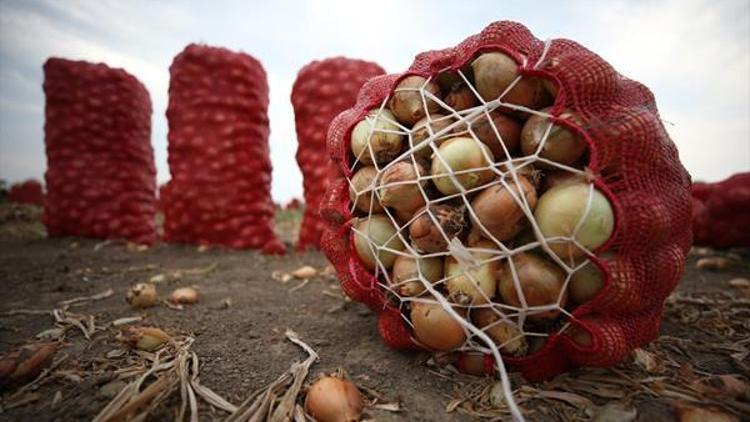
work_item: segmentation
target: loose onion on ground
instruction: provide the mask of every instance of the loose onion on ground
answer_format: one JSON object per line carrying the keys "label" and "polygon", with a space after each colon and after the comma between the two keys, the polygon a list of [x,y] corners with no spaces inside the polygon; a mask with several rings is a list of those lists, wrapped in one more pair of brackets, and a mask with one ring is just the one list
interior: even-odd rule
{"label": "loose onion on ground", "polygon": [[424,167],[418,162],[412,163],[410,159],[396,163],[385,169],[379,180],[379,185],[380,203],[384,206],[406,213],[412,213],[425,205],[425,198],[422,192],[427,181],[417,179],[425,174]]}
{"label": "loose onion on ground", "polygon": [[426,115],[424,104],[425,102],[430,113],[435,113],[440,110],[440,106],[434,101],[425,95],[423,101],[423,95],[417,90],[422,89],[440,98],[440,89],[437,84],[422,77],[418,76],[408,76],[399,82],[389,102],[389,107],[395,117],[402,123],[408,126],[412,126]]}
{"label": "loose onion on ground", "polygon": [[[512,257],[518,280],[526,302],[527,306],[540,306],[557,304],[560,298],[559,306],[565,306],[565,294],[561,294],[565,279],[565,272],[555,264],[530,253],[521,253]],[[504,302],[520,308],[522,304],[514,283],[513,275],[509,262],[504,262],[499,273],[498,291]],[[537,320],[555,319],[560,313],[560,309],[556,309],[536,314],[528,315],[528,319]]]}
{"label": "loose onion on ground", "polygon": [[400,239],[396,234],[396,230],[389,218],[383,215],[374,215],[370,217],[359,219],[354,226],[357,230],[354,234],[354,240],[356,252],[365,266],[370,270],[375,270],[377,266],[377,261],[381,263],[385,269],[390,269],[396,257],[395,253],[379,248],[384,247],[394,250],[402,251],[404,246]]}
{"label": "loose onion on ground", "polygon": [[422,276],[428,283],[435,284],[443,278],[443,260],[440,258],[414,258],[403,256],[399,256],[394,260],[391,279],[392,287],[400,296],[419,296],[426,290],[424,285],[419,276],[421,271]]}
{"label": "loose onion on ground", "polygon": [[[446,250],[449,241],[453,238],[457,236],[463,231],[465,223],[465,212],[463,208],[455,207],[448,205],[437,205],[433,204],[417,211],[418,217],[409,225],[409,235],[413,245],[419,252],[433,253]],[[430,215],[434,217],[438,224],[436,225]]]}
{"label": "loose onion on ground", "polygon": [[144,308],[154,306],[158,303],[158,296],[156,286],[150,283],[138,283],[127,292],[126,301],[132,306],[138,308]]}
{"label": "loose onion on ground", "polygon": [[305,401],[305,411],[317,421],[324,422],[349,422],[358,420],[364,408],[364,402],[361,394],[357,387],[350,381],[341,379],[336,377],[327,376],[319,379],[309,388]]}
{"label": "loose onion on ground", "polygon": [[479,223],[493,236],[500,241],[509,240],[518,234],[528,225],[528,221],[521,207],[512,196],[511,192],[520,199],[523,194],[529,209],[533,212],[537,202],[536,190],[526,178],[518,175],[518,185],[510,178],[506,178],[509,188],[501,184],[489,187],[478,194],[471,203],[472,208],[477,218],[472,217],[473,223],[478,232],[484,234],[479,228]]}
{"label": "loose onion on ground", "polygon": [[[413,302],[411,306],[411,320],[414,327],[414,333],[417,340],[426,346],[434,350],[443,351],[453,350],[461,346],[466,341],[466,335],[460,323],[444,309],[439,304],[435,304],[419,302]],[[457,309],[455,310],[463,317],[464,311]]]}
{"label": "loose onion on ground", "polygon": [[[448,297],[452,302],[462,305],[475,305],[485,303],[494,296],[497,288],[497,276],[501,263],[497,260],[486,262],[497,256],[496,253],[477,251],[470,253],[478,265],[470,267],[464,266],[452,256],[446,257],[444,273],[446,278],[445,285]],[[481,249],[497,250],[493,242],[485,241],[480,241],[473,247]]]}
{"label": "loose onion on ground", "polygon": [[176,304],[193,304],[197,302],[199,294],[196,288],[190,287],[184,287],[182,288],[178,288],[174,290],[168,299],[171,303]]}
{"label": "loose onion on ground", "polygon": [[400,152],[404,143],[404,134],[396,133],[401,129],[395,124],[396,118],[388,109],[371,111],[366,118],[357,123],[352,130],[351,139],[351,150],[355,158],[359,160],[362,164],[370,165],[376,162],[380,164],[389,162],[395,158]]}
{"label": "loose onion on ground", "polygon": [[375,187],[374,182],[378,174],[377,168],[371,166],[360,168],[352,177],[350,187],[350,200],[354,203],[356,208],[367,213],[382,213],[384,210],[374,192]]}
{"label": "loose onion on ground", "polygon": [[442,194],[447,195],[457,194],[461,190],[448,175],[451,171],[455,173],[462,172],[453,176],[464,189],[471,189],[485,184],[492,180],[494,173],[488,168],[491,164],[486,157],[492,158],[492,153],[487,146],[468,137],[457,137],[445,141],[440,147],[437,152],[443,160],[437,157],[433,158],[431,169],[433,183]]}

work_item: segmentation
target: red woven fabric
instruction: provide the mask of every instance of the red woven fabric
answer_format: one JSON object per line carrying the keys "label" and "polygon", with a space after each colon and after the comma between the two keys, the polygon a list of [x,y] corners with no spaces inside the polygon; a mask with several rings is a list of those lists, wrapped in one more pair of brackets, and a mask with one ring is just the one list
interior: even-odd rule
{"label": "red woven fabric", "polygon": [[268,101],[268,88],[265,71],[260,63],[249,55],[220,48],[191,44],[175,57],[170,69],[169,105],[166,113],[169,125],[168,159],[172,178],[162,192],[162,202],[165,214],[164,239],[169,242],[260,249],[268,253],[284,253],[285,249],[273,231],[275,209],[270,195],[271,171],[270,152],[268,142],[269,129],[267,113]]}
{"label": "red woven fabric", "polygon": [[40,206],[44,206],[44,195],[43,188],[40,182],[33,179],[11,185],[8,194],[8,199],[12,202],[23,204],[27,204]]}
{"label": "red woven fabric", "polygon": [[695,183],[691,189],[693,200],[693,228],[696,245],[710,246],[719,248],[740,247],[750,247],[750,171],[734,175],[723,181],[715,183]]}
{"label": "red woven fabric", "polygon": [[447,68],[460,69],[480,52],[500,50],[513,57],[520,66],[521,74],[552,79],[560,89],[552,113],[556,115],[565,107],[580,117],[580,122],[560,121],[565,125],[580,131],[588,142],[590,154],[588,166],[597,177],[595,186],[607,195],[615,210],[616,227],[610,241],[594,252],[610,251],[616,254],[605,274],[605,286],[596,298],[574,309],[572,323],[592,334],[592,345],[583,349],[566,336],[552,335],[540,350],[521,358],[506,357],[505,361],[530,379],[546,378],[578,366],[606,366],[621,361],[634,348],[645,344],[657,336],[664,300],[680,279],[692,240],[691,227],[690,177],[679,161],[677,150],[660,121],[653,96],[646,87],[620,75],[603,59],[573,41],[561,39],[553,40],[541,66],[533,68],[542,55],[545,45],[519,23],[497,22],[453,48],[418,54],[407,73],[374,78],[361,89],[355,107],[340,114],[331,124],[328,135],[328,151],[339,169],[338,179],[332,181],[321,206],[321,214],[328,222],[320,244],[337,271],[343,291],[355,300],[365,303],[380,315],[380,331],[388,345],[401,349],[415,347],[404,320],[393,317],[399,313],[387,300],[371,273],[364,268],[352,248],[349,224],[351,217],[346,177],[351,177],[350,135],[354,125],[372,109],[379,107],[401,79],[408,75],[433,76]]}
{"label": "red woven fabric", "polygon": [[298,147],[296,158],[303,174],[304,194],[306,206],[296,249],[318,248],[323,223],[319,215],[319,203],[326,190],[328,180],[336,175],[336,167],[329,159],[325,148],[327,130],[332,120],[341,112],[354,105],[358,91],[365,82],[372,77],[384,74],[384,70],[375,63],[341,57],[336,57],[310,63],[300,70],[292,90],[291,100],[294,108]]}
{"label": "red woven fabric", "polygon": [[112,69],[105,65],[51,58],[44,64],[46,105],[45,141],[48,165],[45,177],[47,192],[44,221],[50,236],[80,236],[102,238],[120,238],[147,244],[156,241],[155,220],[155,168],[150,138],[152,109],[148,92],[138,80],[121,69]]}

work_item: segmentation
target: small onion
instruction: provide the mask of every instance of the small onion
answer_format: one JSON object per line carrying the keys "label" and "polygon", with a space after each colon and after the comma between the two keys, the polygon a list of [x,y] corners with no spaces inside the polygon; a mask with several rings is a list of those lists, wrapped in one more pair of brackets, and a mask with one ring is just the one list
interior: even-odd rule
{"label": "small onion", "polygon": [[153,327],[137,326],[126,327],[121,330],[120,339],[131,346],[140,350],[151,352],[156,350],[161,347],[171,339],[169,335],[161,329]]}
{"label": "small onion", "polygon": [[486,188],[475,197],[471,204],[472,208],[478,219],[474,224],[479,228],[479,223],[498,240],[503,241],[511,239],[523,230],[527,226],[528,221],[522,209],[512,196],[510,190],[520,199],[521,191],[525,198],[529,208],[533,212],[537,202],[536,192],[534,188],[524,176],[518,176],[518,185],[511,178],[507,179],[511,190],[502,185],[497,185]]}
{"label": "small onion", "polygon": [[528,348],[527,342],[521,331],[516,324],[505,320],[498,322],[502,318],[490,308],[478,308],[471,311],[471,319],[478,327],[482,328],[485,332],[497,345],[502,346],[500,351],[515,356],[520,356],[525,355]]}
{"label": "small onion", "polygon": [[[494,177],[494,173],[486,167],[492,165],[485,156],[492,158],[492,153],[487,146],[468,137],[457,137],[445,141],[437,151],[442,159],[437,157],[433,158],[431,169],[433,183],[443,195],[451,195],[460,192],[460,188],[453,181],[449,174],[451,170],[455,172],[466,171],[459,174],[455,174],[455,178],[464,189],[471,189],[486,184]],[[447,168],[443,165],[443,159],[447,163]],[[469,171],[476,168],[476,171]]]}
{"label": "small onion", "polygon": [[[418,157],[429,158],[433,155],[433,149],[425,141],[430,137],[430,133],[429,129],[431,129],[433,135],[445,129],[453,123],[452,118],[439,114],[432,114],[428,117],[425,117],[417,122],[412,129],[412,142],[415,147],[424,143],[421,147],[414,149],[413,154]],[[449,132],[439,138],[434,140],[435,145],[439,147],[443,142],[453,136]]]}
{"label": "small onion", "polygon": [[379,173],[374,166],[368,166],[360,169],[352,176],[349,193],[351,201],[355,203],[356,208],[366,213],[382,213],[384,210],[377,198],[374,192],[374,181]]}
{"label": "small onion", "polygon": [[[530,307],[556,304],[563,288],[565,277],[564,271],[555,264],[534,255],[526,253],[521,253],[512,257],[519,283],[523,292],[526,303]],[[516,290],[510,264],[506,261],[502,266],[499,274],[498,291],[504,302],[515,307],[523,307]],[[529,319],[536,320],[554,319],[560,314],[560,310],[551,310],[545,312],[527,316]],[[565,303],[564,293],[560,303],[561,308]]]}
{"label": "small onion", "polygon": [[150,283],[138,283],[127,292],[126,301],[132,306],[138,308],[144,308],[154,306],[158,303],[158,296],[156,286]]}
{"label": "small onion", "polygon": [[403,256],[398,256],[395,260],[393,265],[391,281],[393,290],[402,296],[419,296],[426,290],[422,282],[419,277],[418,266],[422,275],[427,282],[434,284],[443,279],[443,262],[441,258],[414,258]]}
{"label": "small onion", "polygon": [[359,160],[362,164],[370,165],[375,162],[380,163],[386,163],[394,159],[401,151],[404,139],[404,135],[397,133],[382,131],[400,131],[399,127],[393,123],[397,120],[390,111],[384,109],[380,111],[376,110],[371,111],[366,118],[357,123],[352,130],[351,139],[351,150],[355,158]]}
{"label": "small onion", "polygon": [[468,109],[474,107],[479,103],[471,88],[464,84],[458,84],[453,87],[445,97],[444,101],[446,105],[457,111]]}
{"label": "small onion", "polygon": [[425,171],[423,166],[417,162],[412,163],[411,160],[395,163],[386,169],[380,177],[379,184],[380,203],[384,206],[408,213],[413,212],[425,205],[425,198],[423,194],[423,187],[427,184],[426,180],[417,181],[419,176],[425,175]]}
{"label": "small onion", "polygon": [[364,407],[364,402],[361,394],[357,387],[350,381],[341,379],[336,377],[327,376],[319,379],[309,388],[305,401],[305,411],[317,421],[324,422],[343,422],[358,421]]}
{"label": "small onion", "polygon": [[[434,253],[446,250],[449,241],[460,234],[463,230],[465,224],[464,209],[442,204],[432,204],[427,207],[417,211],[418,217],[409,225],[409,234],[413,245],[418,251],[426,253]],[[435,225],[427,210],[435,217],[440,227]],[[441,227],[447,238],[441,233],[440,229]]]}
{"label": "small onion", "polygon": [[356,251],[365,267],[374,271],[377,267],[378,260],[385,269],[390,269],[396,257],[395,253],[378,248],[380,247],[386,247],[393,250],[403,251],[404,246],[400,239],[396,234],[396,229],[391,222],[388,217],[381,215],[374,215],[370,217],[359,219],[353,226],[359,231],[355,233],[354,241]]}
{"label": "small onion", "polygon": [[[491,101],[497,99],[511,84],[519,75],[518,66],[512,58],[502,52],[489,52],[481,55],[471,63],[474,72],[475,86],[478,92],[485,101]],[[502,98],[503,102],[529,107],[533,107],[538,96],[541,85],[535,78],[524,77],[518,81],[510,91]]]}
{"label": "small onion", "polygon": [[[486,354],[479,352],[466,351],[461,354],[455,363],[456,368],[462,373],[477,376],[484,376],[492,373],[493,369],[488,363],[488,357]],[[489,362],[493,362],[491,359]]]}
{"label": "small onion", "polygon": [[[455,303],[462,305],[473,305],[485,303],[494,296],[497,286],[497,274],[501,263],[497,260],[485,262],[498,255],[488,252],[472,251],[471,254],[479,265],[469,268],[464,266],[452,256],[446,257],[444,271],[446,279],[445,284],[449,299]],[[495,245],[488,241],[480,241],[474,247],[482,249],[496,249]]]}
{"label": "small onion", "polygon": [[198,300],[198,292],[195,288],[189,287],[184,287],[182,288],[178,288],[174,290],[168,299],[171,303],[176,304],[195,304]]}
{"label": "small onion", "polygon": [[[491,122],[484,113],[471,123],[472,130],[479,140],[489,147],[492,152],[495,161],[505,160],[509,158],[503,148],[503,144],[511,155],[518,149],[520,143],[521,125],[514,119],[503,114],[500,111],[496,110],[489,113]],[[502,139],[502,146],[500,140],[495,132],[495,128]]]}
{"label": "small onion", "polygon": [[[413,302],[411,309],[411,320],[414,327],[414,333],[417,340],[426,346],[434,350],[443,351],[453,350],[463,345],[466,339],[465,333],[460,323],[452,316],[439,304],[417,302]],[[455,310],[462,316],[463,311],[459,309]]]}
{"label": "small onion", "polygon": [[[566,165],[572,165],[581,157],[586,149],[586,141],[578,134],[572,132],[565,127],[553,124],[553,125],[541,150],[539,156],[552,161]],[[521,149],[524,155],[532,155],[537,151],[538,147],[542,140],[549,124],[549,119],[545,117],[537,115],[533,115],[527,120],[522,129],[521,134]],[[565,112],[559,117],[568,118],[572,118],[572,113]],[[551,167],[545,163],[537,162],[538,166],[546,168]],[[547,108],[540,111],[546,113],[550,113],[551,109]]]}
{"label": "small onion", "polygon": [[412,126],[418,121],[427,115],[424,106],[426,102],[429,113],[435,113],[440,110],[440,106],[434,101],[425,95],[424,102],[421,93],[415,89],[425,88],[424,90],[431,93],[436,97],[440,97],[440,89],[437,84],[420,76],[408,76],[400,81],[393,93],[389,101],[389,107],[395,117],[402,123],[408,126]]}
{"label": "small onion", "polygon": [[[599,191],[587,183],[575,183],[554,187],[543,194],[539,199],[534,215],[542,234],[547,238],[563,236],[572,237],[576,229],[575,240],[588,250],[592,251],[606,242],[611,236],[614,229],[614,214],[608,199]],[[569,241],[549,243],[550,248],[561,258],[578,257],[584,256],[585,252]],[[585,215],[590,194],[591,203],[587,214]]]}
{"label": "small onion", "polygon": [[574,183],[585,183],[587,180],[585,175],[565,170],[551,170],[546,172],[545,176],[543,178],[543,190],[545,191],[557,186]]}
{"label": "small onion", "polygon": [[[568,294],[572,302],[579,305],[589,301],[595,297],[600,292],[604,285],[604,274],[598,266],[593,261],[589,263],[572,274],[568,287]],[[611,259],[612,254],[604,254],[601,259],[606,260],[607,258]]]}

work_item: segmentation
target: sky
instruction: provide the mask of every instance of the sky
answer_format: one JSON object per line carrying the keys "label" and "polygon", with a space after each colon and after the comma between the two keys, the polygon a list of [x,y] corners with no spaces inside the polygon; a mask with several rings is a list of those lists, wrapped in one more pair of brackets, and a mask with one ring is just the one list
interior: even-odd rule
{"label": "sky", "polygon": [[42,63],[51,56],[100,62],[127,70],[145,84],[153,102],[152,139],[160,184],[170,179],[167,161],[167,124],[165,116],[169,78],[168,68],[174,56],[193,41],[245,52],[260,60],[267,72],[270,91],[271,158],[274,167],[272,195],[280,204],[302,195],[302,177],[294,158],[297,145],[290,94],[298,70],[311,61],[339,55],[375,61],[392,74],[406,69],[418,52],[452,46],[496,20],[513,20],[525,24],[539,39],[564,38],[574,39],[609,61],[621,74],[646,84],[655,94],[662,119],[679,150],[682,161],[695,180],[717,181],[739,171],[750,171],[750,1],[745,0],[517,1],[396,1],[360,2],[351,0],[298,1],[80,0],[0,0],[0,179],[13,182],[29,178],[43,179],[46,163],[44,148],[44,104]]}

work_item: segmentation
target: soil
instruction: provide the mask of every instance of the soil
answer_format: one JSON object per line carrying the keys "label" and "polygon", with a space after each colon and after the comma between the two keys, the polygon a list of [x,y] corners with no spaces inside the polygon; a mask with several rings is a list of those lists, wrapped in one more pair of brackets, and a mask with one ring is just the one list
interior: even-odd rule
{"label": "soil", "polygon": [[[356,384],[373,389],[389,399],[401,401],[401,412],[368,409],[367,416],[382,421],[439,421],[476,420],[471,411],[445,411],[452,399],[460,396],[463,386],[492,381],[460,375],[446,377],[424,363],[430,358],[426,353],[402,353],[388,349],[378,337],[374,315],[361,304],[343,301],[333,275],[320,275],[303,285],[301,280],[280,281],[277,272],[288,272],[307,264],[319,269],[326,268],[326,260],[319,252],[291,253],[283,257],[269,257],[256,252],[215,249],[203,250],[192,246],[158,245],[144,250],[121,243],[69,238],[56,239],[7,237],[0,240],[0,354],[34,341],[37,334],[55,326],[51,315],[7,314],[16,309],[47,310],[57,308],[60,301],[113,289],[114,294],[104,299],[84,302],[69,309],[73,312],[95,316],[95,322],[104,328],[87,340],[75,329],[69,330],[57,356],[68,355],[59,370],[78,370],[81,377],[57,376],[37,388],[37,398],[24,405],[2,409],[0,420],[90,420],[112,399],[111,384],[116,374],[86,375],[90,362],[104,359],[107,353],[123,346],[114,338],[118,330],[107,323],[122,317],[143,316],[141,324],[159,327],[168,332],[189,334],[196,339],[192,348],[201,360],[201,383],[237,405],[253,391],[270,383],[306,354],[284,337],[285,329],[291,329],[318,352],[320,359],[312,368],[310,378],[342,368]],[[679,303],[668,306],[662,326],[663,339],[684,339],[691,360],[677,353],[671,357],[680,364],[689,361],[697,373],[719,374],[736,373],[741,378],[749,376],[727,349],[709,347],[713,343],[725,341],[711,327],[701,328],[700,321],[690,320]],[[142,310],[132,309],[124,299],[129,286],[161,274],[167,277],[156,286],[163,297],[179,286],[196,286],[202,294],[198,303],[178,311],[162,305]],[[693,256],[677,293],[686,296],[721,294],[729,300],[738,300],[743,293],[727,284],[730,279],[748,276],[749,255],[741,250],[743,263],[723,272],[696,271]],[[673,420],[674,410],[669,398],[637,393],[629,396],[640,421]],[[549,406],[568,406],[568,411],[539,408],[533,419],[557,420],[572,414],[585,419],[593,415],[558,402]],[[171,419],[175,400],[165,402],[153,420]],[[221,419],[227,414],[204,405],[201,420]],[[608,402],[599,396],[581,394],[600,406]],[[583,368],[561,379],[574,379],[587,373]],[[728,413],[747,419],[732,406],[722,408]],[[750,337],[750,331],[731,333],[731,337]],[[746,328],[750,313],[739,314]],[[634,362],[619,365],[623,371],[632,369]],[[651,352],[667,354],[656,344]],[[517,387],[526,383],[518,378],[513,378]],[[206,274],[191,274],[190,268]]]}

